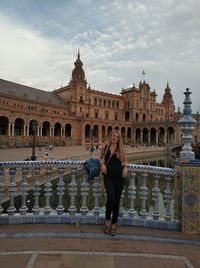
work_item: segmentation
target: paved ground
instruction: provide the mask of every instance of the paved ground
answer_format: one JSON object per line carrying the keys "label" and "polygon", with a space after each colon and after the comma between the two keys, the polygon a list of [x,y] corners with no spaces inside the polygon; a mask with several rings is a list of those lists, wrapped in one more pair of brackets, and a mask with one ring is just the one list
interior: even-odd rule
{"label": "paved ground", "polygon": [[[48,155],[46,157],[45,154],[46,151],[44,147],[40,151],[38,147],[36,149],[35,153],[37,157],[37,160],[52,159],[72,159],[83,160],[87,158],[90,154],[91,153],[87,150],[86,150],[85,146],[62,146],[58,147],[54,147],[53,150],[47,150]],[[12,149],[10,148],[8,149],[0,149],[0,161],[9,161],[24,160],[32,156],[32,148],[16,148]],[[97,155],[99,154],[98,150],[94,153]]]}
{"label": "paved ground", "polygon": [[73,225],[14,225],[9,226],[0,226],[0,268],[20,268],[27,267],[42,268],[47,267],[59,268],[63,267],[78,268],[132,268],[169,268],[200,267],[200,236],[194,236],[184,235],[178,232],[130,227],[119,227],[118,234],[114,237],[106,235],[102,232],[102,226],[86,225],[79,226]]}
{"label": "paved ground", "polygon": [[[46,150],[43,146],[40,151],[36,146],[35,155],[37,156],[37,160],[52,159],[60,159],[58,160],[65,159],[70,159],[83,160],[88,158],[88,156],[91,156],[91,153],[87,150],[85,146],[80,146],[76,145],[78,146],[58,146],[53,148],[53,150],[47,150],[47,156],[45,156]],[[24,160],[31,157],[32,153],[32,148],[12,148],[7,149],[0,149],[0,161],[7,161]],[[150,147],[140,146],[134,147],[127,146],[126,149],[127,155],[129,155],[133,153],[142,154],[146,154],[148,153],[159,152],[167,149],[164,147],[158,147],[154,146]],[[99,156],[99,151],[98,149],[94,151],[93,155],[95,156]]]}
{"label": "paved ground", "polygon": [[[19,268],[28,267],[41,268],[45,267],[50,268],[62,268],[66,267],[73,268],[132,268],[167,268],[200,267],[200,235],[187,235],[180,232],[121,226],[118,230],[118,234],[114,237],[106,235],[102,232],[102,226],[96,225],[68,225],[64,224],[60,225],[30,225],[10,225],[0,226],[0,268]],[[48,154],[55,159],[73,158],[80,159],[87,158],[88,153],[84,147],[78,146],[68,147],[56,147]],[[13,160],[22,160],[31,155],[31,148],[25,149],[7,149],[0,150],[0,161]]]}

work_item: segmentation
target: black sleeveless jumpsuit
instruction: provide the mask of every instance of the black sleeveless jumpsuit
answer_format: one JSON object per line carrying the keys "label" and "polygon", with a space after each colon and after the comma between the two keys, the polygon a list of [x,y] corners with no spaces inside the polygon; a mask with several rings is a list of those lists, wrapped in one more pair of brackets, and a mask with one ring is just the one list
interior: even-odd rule
{"label": "black sleeveless jumpsuit", "polygon": [[125,178],[122,177],[123,166],[122,165],[121,160],[117,158],[117,154],[115,153],[113,154],[111,158],[110,159],[111,153],[109,148],[105,156],[105,161],[107,169],[107,173],[105,174],[104,175],[104,184],[106,191],[107,195],[106,212],[106,220],[111,220],[113,224],[116,224],[118,219],[119,211],[119,207],[121,195],[125,182]]}

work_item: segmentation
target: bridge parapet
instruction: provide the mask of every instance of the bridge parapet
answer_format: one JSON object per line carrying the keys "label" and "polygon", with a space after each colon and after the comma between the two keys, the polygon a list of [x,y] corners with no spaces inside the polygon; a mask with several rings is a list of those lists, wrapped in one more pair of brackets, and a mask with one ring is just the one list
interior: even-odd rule
{"label": "bridge parapet", "polygon": [[[101,177],[96,177],[93,183],[89,184],[86,180],[86,176],[84,168],[84,161],[77,161],[67,160],[59,161],[54,160],[50,161],[14,161],[0,162],[0,224],[44,223],[81,223],[101,224],[104,222],[105,206],[105,201],[106,197]],[[142,226],[175,230],[180,230],[180,220],[176,215],[174,208],[174,180],[179,177],[179,172],[175,169],[133,164],[129,164],[129,176],[121,198],[119,224],[124,225]],[[15,196],[20,196],[20,201],[17,206]],[[29,192],[30,188],[33,193],[31,198]],[[6,207],[5,204],[6,194],[8,200]],[[65,179],[66,174],[70,177]],[[54,179],[57,179],[55,184]]]}

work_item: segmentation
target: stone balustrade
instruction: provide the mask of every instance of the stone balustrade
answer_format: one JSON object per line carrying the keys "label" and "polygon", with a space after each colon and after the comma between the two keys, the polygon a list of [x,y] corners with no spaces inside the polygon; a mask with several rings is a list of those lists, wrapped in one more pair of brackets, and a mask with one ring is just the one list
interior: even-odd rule
{"label": "stone balustrade", "polygon": [[[86,176],[84,168],[84,161],[74,161],[70,160],[58,161],[28,161],[0,162],[0,224],[42,223],[83,223],[102,224],[104,220],[105,205],[106,197],[101,177],[95,179],[93,183],[89,184],[86,180]],[[173,197],[174,189],[174,180],[178,178],[178,173],[175,169],[133,164],[129,164],[129,175],[126,186],[121,197],[119,224],[124,225],[142,226],[176,230],[180,230],[180,219],[176,217],[176,213],[174,201],[177,199]],[[56,207],[52,207],[51,202],[53,192],[52,185],[54,178],[57,178],[56,197]],[[7,208],[2,204],[6,190],[9,198]],[[29,208],[28,194],[30,189],[32,189],[32,208]],[[15,205],[15,196],[21,196],[19,208]],[[68,173],[71,181],[65,182],[64,178]],[[40,198],[45,199],[43,206],[40,206]],[[67,194],[68,204],[64,199]],[[88,206],[88,200],[92,200],[91,204]],[[4,178],[8,176],[7,180]],[[102,195],[104,198],[102,202]]]}

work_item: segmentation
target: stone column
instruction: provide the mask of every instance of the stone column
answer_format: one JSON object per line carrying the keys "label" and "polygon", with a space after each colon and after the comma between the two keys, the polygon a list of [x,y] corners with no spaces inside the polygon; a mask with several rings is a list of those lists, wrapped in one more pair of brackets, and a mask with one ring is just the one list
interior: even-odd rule
{"label": "stone column", "polygon": [[156,131],[156,144],[158,144],[158,131]]}
{"label": "stone column", "polygon": [[133,133],[133,143],[136,143],[136,134],[134,130]]}
{"label": "stone column", "polygon": [[149,134],[151,134],[149,130],[148,132],[148,143],[149,145],[151,141],[150,137],[151,139],[151,135]]}
{"label": "stone column", "polygon": [[165,132],[164,136],[165,134],[164,139],[164,143],[167,144],[167,131],[169,130],[165,130]]}
{"label": "stone column", "polygon": [[12,124],[12,136],[16,135],[15,134],[14,132],[15,126],[16,125]]}
{"label": "stone column", "polygon": [[26,136],[26,125],[24,125],[24,132],[23,130],[24,134],[22,135]]}
{"label": "stone column", "polygon": [[11,124],[9,122],[8,127],[8,136],[10,136],[11,130],[10,132],[11,128]]}

